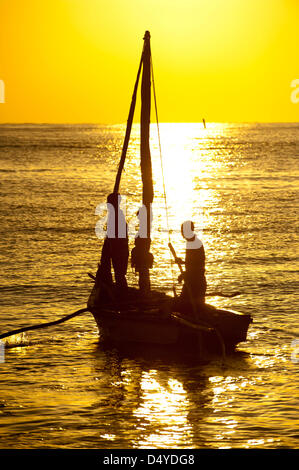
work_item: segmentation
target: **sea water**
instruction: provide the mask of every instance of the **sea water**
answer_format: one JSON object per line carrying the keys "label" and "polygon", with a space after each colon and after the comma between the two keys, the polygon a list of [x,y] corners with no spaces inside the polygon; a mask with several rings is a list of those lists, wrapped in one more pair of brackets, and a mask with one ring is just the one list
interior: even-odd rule
{"label": "sea water", "polygon": [[[146,350],[127,355],[115,349],[104,350],[99,341],[99,333],[91,314],[87,313],[55,327],[30,332],[3,340],[0,351],[0,448],[277,448],[298,446],[298,373],[299,351],[298,326],[298,262],[297,239],[299,124],[227,124],[207,123],[206,129],[200,124],[160,124],[162,156],[159,152],[156,126],[151,127],[151,142],[155,196],[153,206],[152,249],[155,263],[151,272],[152,287],[171,293],[173,284],[179,294],[178,269],[172,263],[167,244],[170,238],[179,256],[184,257],[184,242],[179,231],[183,220],[192,220],[205,248],[208,291],[241,292],[240,297],[208,297],[209,303],[251,314],[253,318],[246,342],[239,344],[236,354],[227,356],[224,362],[216,357],[202,363],[195,358],[189,364],[172,357],[147,356]],[[125,126],[75,125],[0,125],[0,238],[1,292],[0,333],[25,326],[54,320],[85,306],[92,286],[88,272],[95,274],[103,239],[95,233],[96,223],[105,230],[105,203],[107,195],[112,192],[125,130]],[[139,127],[136,123],[133,130],[120,189],[122,202],[130,229],[130,250],[133,246],[137,223],[136,213],[142,201],[139,156]],[[137,285],[138,280],[129,265],[127,278],[130,285]]]}

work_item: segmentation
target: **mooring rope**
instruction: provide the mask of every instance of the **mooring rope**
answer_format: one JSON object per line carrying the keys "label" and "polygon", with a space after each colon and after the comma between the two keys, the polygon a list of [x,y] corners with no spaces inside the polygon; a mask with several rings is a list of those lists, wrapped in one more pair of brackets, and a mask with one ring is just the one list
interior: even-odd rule
{"label": "mooring rope", "polygon": [[73,313],[54,321],[35,325],[25,327],[13,330],[6,333],[0,335],[0,339],[1,339],[31,330],[40,329],[52,326],[68,321],[68,320],[88,311],[90,310],[87,308],[83,308]]}

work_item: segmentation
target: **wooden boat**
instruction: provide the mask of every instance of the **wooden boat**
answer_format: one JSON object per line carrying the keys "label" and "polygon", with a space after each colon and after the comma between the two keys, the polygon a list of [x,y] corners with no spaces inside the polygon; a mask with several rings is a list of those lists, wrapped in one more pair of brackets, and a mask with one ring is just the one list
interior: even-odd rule
{"label": "wooden boat", "polygon": [[[224,353],[235,348],[238,343],[246,340],[247,332],[251,319],[250,315],[240,313],[230,310],[217,309],[211,305],[206,304],[200,308],[180,303],[179,299],[158,291],[149,291],[145,297],[137,288],[130,287],[126,299],[120,299],[114,285],[109,287],[109,295],[103,295],[106,286],[97,278],[88,301],[88,308],[92,313],[98,326],[102,341],[120,345],[131,343],[136,345],[141,344],[146,348],[159,345],[168,348],[172,347],[182,352],[189,351],[198,354],[208,352]],[[134,113],[139,78],[142,70],[141,101],[141,172],[143,187],[143,204],[147,211],[147,232],[146,236],[149,243],[144,246],[144,255],[148,256],[150,243],[150,227],[151,205],[154,195],[149,140],[151,86],[151,62],[150,35],[147,31],[144,38],[144,44],[130,109],[122,152],[113,192],[118,193],[122,171],[125,161]]]}
{"label": "wooden boat", "polygon": [[148,299],[143,299],[137,288],[129,288],[128,300],[116,303],[110,302],[96,302],[97,290],[94,286],[87,306],[94,316],[100,332],[101,341],[115,345],[123,345],[131,343],[142,344],[146,347],[153,346],[162,346],[180,348],[184,353],[195,352],[202,355],[209,353],[225,354],[234,350],[237,344],[246,340],[248,328],[252,320],[250,315],[230,310],[220,309],[206,303],[203,309],[196,312],[198,317],[194,318],[192,309],[180,308],[179,303],[171,296],[159,291],[152,291]]}

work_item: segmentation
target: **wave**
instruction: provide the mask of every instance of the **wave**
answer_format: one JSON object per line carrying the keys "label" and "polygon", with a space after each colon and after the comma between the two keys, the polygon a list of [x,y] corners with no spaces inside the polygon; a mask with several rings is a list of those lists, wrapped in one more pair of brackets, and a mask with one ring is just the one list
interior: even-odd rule
{"label": "wave", "polygon": [[63,171],[63,169],[46,168],[34,169],[25,169],[19,168],[21,169],[0,169],[0,173],[20,173],[43,172],[56,172]]}
{"label": "wave", "polygon": [[5,144],[0,144],[0,148],[22,148],[43,149],[51,149],[51,148],[55,149],[60,148],[73,149],[86,150],[84,149],[98,148],[99,144],[98,143],[92,144],[57,144],[45,143],[45,144],[39,141],[39,143],[38,144],[30,143],[24,143],[24,142],[17,144],[19,143]]}

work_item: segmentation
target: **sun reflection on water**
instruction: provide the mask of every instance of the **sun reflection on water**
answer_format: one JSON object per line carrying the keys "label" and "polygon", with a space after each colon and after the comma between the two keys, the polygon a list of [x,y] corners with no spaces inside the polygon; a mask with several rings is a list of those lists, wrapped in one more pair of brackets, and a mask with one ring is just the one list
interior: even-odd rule
{"label": "sun reflection on water", "polygon": [[[162,161],[170,223],[171,229],[178,231],[182,222],[188,219],[193,219],[198,227],[203,227],[202,213],[206,203],[206,199],[211,197],[208,191],[205,181],[195,191],[198,181],[202,181],[205,177],[210,176],[211,168],[209,169],[207,164],[207,158],[202,158],[201,151],[197,140],[193,137],[197,135],[202,139],[200,126],[197,124],[192,125],[180,124],[163,124],[160,131],[161,135],[162,149]],[[163,195],[163,183],[161,165],[158,149],[157,137],[153,131],[152,135],[153,147],[153,171],[155,186],[159,194]]]}
{"label": "sun reflection on water", "polygon": [[142,436],[136,445],[140,448],[148,448],[157,446],[161,448],[182,447],[187,447],[190,442],[192,428],[188,420],[188,412],[189,402],[185,391],[182,385],[178,380],[171,378],[163,384],[157,380],[157,370],[151,370],[148,372],[143,372],[140,384],[141,388],[141,402],[138,408],[134,412],[134,416],[138,418],[142,418],[146,424],[144,425],[150,434]]}

